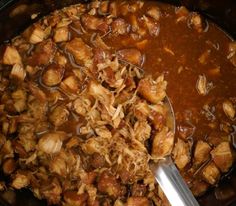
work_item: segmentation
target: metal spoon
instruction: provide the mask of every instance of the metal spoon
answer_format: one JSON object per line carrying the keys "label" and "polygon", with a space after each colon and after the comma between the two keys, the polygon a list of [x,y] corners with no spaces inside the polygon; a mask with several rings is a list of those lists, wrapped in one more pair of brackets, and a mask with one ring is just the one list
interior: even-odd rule
{"label": "metal spoon", "polygon": [[[156,180],[160,186],[169,201],[172,206],[200,206],[190,190],[187,185],[184,181],[175,165],[172,160],[170,156],[169,156],[164,159],[158,162],[159,163],[153,163],[155,162],[150,163],[150,167],[154,175]],[[166,97],[165,101],[167,108],[169,112],[169,117],[167,120],[167,124],[175,134],[175,118],[173,108],[168,97]]]}

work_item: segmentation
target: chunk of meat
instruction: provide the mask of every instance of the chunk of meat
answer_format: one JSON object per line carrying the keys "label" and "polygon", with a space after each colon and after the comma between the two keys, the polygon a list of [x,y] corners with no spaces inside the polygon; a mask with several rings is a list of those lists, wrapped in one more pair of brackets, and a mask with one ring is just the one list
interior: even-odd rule
{"label": "chunk of meat", "polygon": [[112,105],[113,101],[114,101],[113,98],[114,100],[112,93],[107,89],[101,85],[93,81],[92,80],[89,84],[88,89],[89,94],[96,99],[100,101],[100,102],[108,107],[108,106]]}
{"label": "chunk of meat", "polygon": [[55,28],[53,39],[56,43],[67,41],[69,40],[69,30],[67,26],[63,27],[60,27],[56,29]]}
{"label": "chunk of meat", "polygon": [[208,143],[203,141],[199,140],[196,145],[194,153],[194,162],[196,165],[200,165],[201,164],[207,160],[209,159],[210,155],[211,148]]}
{"label": "chunk of meat", "polygon": [[100,31],[104,33],[108,32],[109,28],[109,26],[106,21],[105,18],[99,18],[91,15],[85,14],[83,15],[82,15],[81,19],[82,23],[85,27],[86,28],[90,29],[91,30],[96,30]]}
{"label": "chunk of meat", "polygon": [[120,58],[122,60],[127,61],[127,62],[138,66],[142,66],[143,62],[144,62],[144,58],[141,52],[137,49],[132,48],[130,49],[124,49],[120,50],[117,52],[118,58]]}
{"label": "chunk of meat", "polygon": [[110,172],[104,171],[100,176],[98,182],[98,190],[103,193],[107,194],[112,197],[117,198],[121,195],[122,191],[121,186],[114,176],[109,173]]}
{"label": "chunk of meat", "polygon": [[173,152],[173,156],[175,163],[179,169],[183,169],[190,161],[191,157],[190,156],[190,151],[189,144],[184,142],[182,139],[178,139],[177,143],[175,145]]}
{"label": "chunk of meat", "polygon": [[143,121],[141,120],[146,120],[150,115],[151,117],[151,109],[150,109],[148,104],[146,103],[148,102],[136,102],[134,106],[134,115],[137,119]]}
{"label": "chunk of meat", "polygon": [[160,31],[160,27],[159,23],[152,20],[151,18],[144,16],[143,18],[145,22],[145,23],[150,35],[154,37],[157,37],[158,36]]}
{"label": "chunk of meat", "polygon": [[214,162],[211,162],[211,163],[207,165],[207,166],[203,168],[202,173],[202,175],[206,182],[212,185],[215,185],[219,180],[220,176],[220,172],[216,165],[215,166]]}
{"label": "chunk of meat", "polygon": [[64,68],[61,66],[56,64],[52,64],[50,65],[46,68],[45,68],[43,73],[42,76],[42,81],[45,85],[50,87],[58,85],[61,81],[63,77],[64,73]]}
{"label": "chunk of meat", "polygon": [[151,127],[148,123],[147,121],[137,121],[134,126],[134,134],[136,139],[143,143],[145,142],[145,140],[149,139],[151,134]]}
{"label": "chunk of meat", "polygon": [[177,17],[177,22],[183,21],[186,20],[189,14],[189,12],[187,8],[183,6],[181,6],[177,8],[176,11],[176,15],[178,18]]}
{"label": "chunk of meat", "polygon": [[39,24],[34,24],[34,25],[30,27],[24,31],[23,36],[24,37],[32,44],[36,44],[42,42],[45,38],[47,36],[46,33]]}
{"label": "chunk of meat", "polygon": [[52,124],[56,127],[60,126],[65,123],[68,119],[69,115],[69,111],[67,110],[66,106],[62,105],[58,105],[60,106],[57,106],[53,109],[49,115],[49,119]]}
{"label": "chunk of meat", "polygon": [[16,164],[15,160],[11,158],[6,159],[3,163],[2,168],[2,169],[4,173],[4,174],[9,175],[13,173],[16,168],[17,165]]}
{"label": "chunk of meat", "polygon": [[73,108],[77,114],[84,116],[86,115],[91,106],[91,101],[88,99],[84,97],[85,98],[80,98],[76,99],[73,103]]}
{"label": "chunk of meat", "polygon": [[23,67],[22,65],[18,64],[14,64],[14,66],[13,66],[11,71],[10,78],[15,79],[20,81],[24,81],[24,80],[26,76],[26,72]]}
{"label": "chunk of meat", "polygon": [[236,112],[234,106],[232,102],[228,100],[227,100],[223,102],[223,110],[227,117],[231,118],[229,119],[234,119]]}
{"label": "chunk of meat", "polygon": [[130,25],[123,19],[121,18],[117,18],[119,19],[114,20],[111,25],[112,27],[112,33],[123,35],[127,33],[129,33],[130,27]]}
{"label": "chunk of meat", "polygon": [[200,16],[201,15],[195,12],[192,12],[189,18],[190,18],[189,21],[189,25],[193,28],[198,32],[201,33],[199,32],[203,32],[206,26],[204,20],[203,22],[203,18]]}
{"label": "chunk of meat", "polygon": [[3,64],[9,65],[13,65],[17,64],[21,65],[22,64],[22,60],[20,55],[16,48],[12,46],[7,46],[3,55]]}
{"label": "chunk of meat", "polygon": [[43,198],[47,199],[48,204],[53,205],[59,204],[61,200],[61,196],[62,190],[60,183],[56,178],[51,179],[53,180],[49,180],[45,182],[45,183],[41,185],[40,192]]}
{"label": "chunk of meat", "polygon": [[167,82],[165,81],[163,76],[161,76],[157,81],[153,81],[150,77],[147,77],[139,81],[138,89],[138,93],[151,103],[156,104],[164,99],[166,95],[166,92]]}
{"label": "chunk of meat", "polygon": [[217,166],[222,172],[227,172],[229,170],[233,163],[233,155],[230,146],[229,142],[221,142],[216,148],[211,151],[211,155],[214,162]]}
{"label": "chunk of meat", "polygon": [[148,206],[150,205],[149,200],[145,197],[129,197],[127,200],[126,206]]}
{"label": "chunk of meat", "polygon": [[64,91],[69,92],[75,93],[79,92],[80,86],[79,81],[76,76],[69,76],[63,80],[60,85],[60,86]]}
{"label": "chunk of meat", "polygon": [[94,153],[91,157],[91,164],[95,169],[98,168],[102,168],[105,164],[105,160],[104,156],[103,156],[98,153]]}
{"label": "chunk of meat", "polygon": [[153,140],[152,145],[152,153],[151,153],[153,158],[161,159],[170,154],[173,148],[174,142],[174,136],[172,132],[166,127],[164,127],[161,131],[156,133]]}
{"label": "chunk of meat", "polygon": [[229,53],[227,57],[234,66],[236,67],[236,41],[233,41],[229,43]]}
{"label": "chunk of meat", "polygon": [[13,180],[11,184],[13,188],[17,189],[21,189],[24,188],[28,186],[30,182],[30,180],[28,176],[24,174],[17,173],[17,174],[13,176]]}
{"label": "chunk of meat", "polygon": [[46,94],[40,89],[38,85],[35,84],[30,82],[28,85],[29,89],[31,93],[34,97],[42,102],[45,102],[47,98],[46,99]]}
{"label": "chunk of meat", "polygon": [[50,132],[46,133],[41,136],[39,141],[38,144],[38,148],[39,150],[48,154],[52,154],[60,152],[62,145],[64,136],[65,138],[65,133],[63,132],[58,131],[54,132]]}
{"label": "chunk of meat", "polygon": [[77,191],[65,191],[63,195],[63,197],[65,201],[68,205],[79,206],[85,205],[88,198],[88,194],[87,193],[79,194],[78,195]]}
{"label": "chunk of meat", "polygon": [[12,93],[12,97],[14,101],[14,107],[17,112],[22,112],[27,108],[26,105],[27,95],[25,91],[21,89],[18,89]]}
{"label": "chunk of meat", "polygon": [[31,57],[30,56],[27,62],[30,66],[41,66],[50,64],[54,57],[54,55],[56,51],[56,46],[54,42],[50,39],[47,40],[42,42],[36,45],[35,51],[33,53]]}
{"label": "chunk of meat", "polygon": [[159,7],[154,6],[150,8],[149,8],[146,13],[147,15],[151,17],[157,21],[159,21],[161,16],[161,12]]}
{"label": "chunk of meat", "polygon": [[73,39],[70,42],[66,43],[65,47],[66,51],[70,52],[73,56],[75,59],[76,63],[86,65],[88,66],[93,56],[92,49],[85,43],[84,42],[81,38],[77,38],[77,37]]}

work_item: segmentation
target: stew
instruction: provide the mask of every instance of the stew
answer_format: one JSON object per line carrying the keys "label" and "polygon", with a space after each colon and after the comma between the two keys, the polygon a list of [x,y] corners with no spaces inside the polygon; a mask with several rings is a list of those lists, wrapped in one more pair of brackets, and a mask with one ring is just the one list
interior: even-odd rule
{"label": "stew", "polygon": [[[229,172],[235,159],[236,129],[235,121],[236,93],[236,43],[215,25],[195,12],[190,12],[184,7],[177,7],[152,1],[94,1],[88,5],[78,4],[54,12],[28,28],[21,34],[0,48],[0,67],[1,117],[0,162],[5,178],[0,185],[1,190],[8,188],[20,189],[29,188],[37,198],[47,200],[48,204],[67,205],[170,205],[152,176],[148,164],[150,160],[156,161],[170,154],[185,180],[195,196],[202,196],[211,186],[216,186],[222,176]],[[165,104],[166,92],[174,108],[177,126],[175,138],[168,124],[168,114]]]}

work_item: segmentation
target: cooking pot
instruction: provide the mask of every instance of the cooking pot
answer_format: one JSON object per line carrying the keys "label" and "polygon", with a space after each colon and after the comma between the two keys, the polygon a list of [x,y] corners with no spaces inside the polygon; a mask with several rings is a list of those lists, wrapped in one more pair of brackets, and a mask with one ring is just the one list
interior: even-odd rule
{"label": "cooking pot", "polygon": [[[85,3],[89,2],[89,0],[80,1],[78,0],[36,0],[0,0],[0,43],[5,42],[12,38],[28,26],[39,19],[43,16],[48,14],[52,11],[73,4],[80,2]],[[165,2],[177,5],[183,5],[191,10],[198,11],[203,15],[217,24],[224,30],[226,34],[235,39],[236,37],[236,0],[166,0],[163,2]],[[217,188],[214,188],[209,191],[203,196],[198,199],[201,206],[236,206],[236,168],[233,168],[229,173],[222,178]],[[0,206],[36,206],[40,205],[41,206],[46,205],[46,202],[37,200],[29,191],[24,190],[15,192],[11,191],[0,193]],[[1,179],[1,173],[0,175],[0,181]]]}

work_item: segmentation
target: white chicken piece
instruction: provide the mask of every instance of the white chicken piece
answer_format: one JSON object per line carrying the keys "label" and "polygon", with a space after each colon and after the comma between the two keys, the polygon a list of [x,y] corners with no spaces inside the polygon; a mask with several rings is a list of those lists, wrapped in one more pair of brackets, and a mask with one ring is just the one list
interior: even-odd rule
{"label": "white chicken piece", "polygon": [[9,65],[13,65],[17,64],[21,65],[22,63],[21,57],[19,53],[15,47],[11,46],[7,46],[3,55],[3,64]]}

